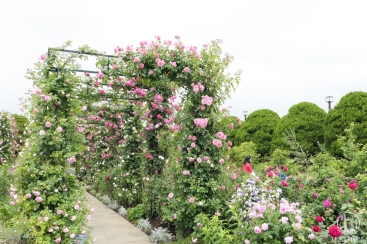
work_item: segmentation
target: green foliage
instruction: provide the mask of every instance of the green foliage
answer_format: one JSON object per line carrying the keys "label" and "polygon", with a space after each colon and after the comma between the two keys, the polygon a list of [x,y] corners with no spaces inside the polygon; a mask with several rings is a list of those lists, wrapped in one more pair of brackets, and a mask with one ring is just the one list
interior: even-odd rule
{"label": "green foliage", "polygon": [[[17,196],[14,207],[20,210],[19,216],[13,216],[16,221],[24,224],[29,236],[27,243],[53,243],[61,240],[67,243],[72,241],[71,233],[78,234],[84,231],[88,232],[87,217],[91,213],[85,203],[84,191],[73,173],[73,164],[83,150],[85,150],[83,134],[78,132],[78,122],[75,114],[81,110],[80,100],[77,95],[80,79],[68,70],[64,69],[57,72],[48,71],[56,66],[70,64],[69,68],[78,66],[71,58],[66,60],[61,56],[57,57],[51,52],[46,61],[36,63],[36,67],[27,73],[27,77],[34,82],[35,87],[29,100],[22,105],[27,111],[32,123],[28,126],[32,136],[28,139],[28,147],[24,147],[19,162],[19,166],[16,170],[17,181],[12,193],[16,192]],[[62,214],[57,212],[62,210]]]}
{"label": "green foliage", "polygon": [[272,138],[277,125],[279,123],[280,119],[279,115],[273,111],[268,109],[261,109],[263,110],[258,110],[250,114],[244,123],[242,123],[241,127],[236,130],[235,141],[235,145],[239,145],[243,142],[247,141],[247,142],[251,141],[255,143],[257,147],[257,153],[262,156],[270,154],[271,144]]}
{"label": "green foliage", "polygon": [[129,221],[131,221],[135,222],[145,218],[147,214],[146,212],[146,208],[145,208],[144,204],[138,204],[136,207],[132,208],[128,208],[127,210],[128,216],[127,216]]}
{"label": "green foliage", "polygon": [[367,172],[367,143],[364,145],[356,142],[355,129],[356,126],[353,122],[350,126],[345,129],[345,136],[341,136],[338,138],[338,142],[343,153],[344,158],[346,159],[344,164],[342,164],[342,169],[348,176],[353,177],[362,172]]}
{"label": "green foliage", "polygon": [[25,130],[29,123],[29,120],[24,116],[16,114],[12,114],[15,120],[15,122],[19,131],[18,133],[20,134],[23,139],[27,138],[27,134],[24,134]]}
{"label": "green foliage", "polygon": [[9,199],[8,198],[11,181],[11,176],[9,170],[9,166],[6,164],[0,164],[0,202],[4,202]]}
{"label": "green foliage", "polygon": [[[237,127],[239,121],[240,121],[238,117],[234,116],[225,116],[221,121],[223,128],[231,128],[233,125],[233,128]],[[236,134],[238,133],[238,129],[230,129],[232,130],[228,130],[227,136],[227,140],[232,142],[233,143],[234,143],[233,145],[235,145],[235,140]]]}
{"label": "green foliage", "polygon": [[320,151],[318,143],[323,143],[323,139],[324,123],[326,115],[326,112],[316,105],[312,103],[307,102],[303,102],[293,106],[289,109],[288,114],[283,117],[278,124],[276,128],[272,139],[271,152],[272,152],[277,148],[284,149],[288,149],[286,142],[284,142],[283,137],[286,132],[293,129],[297,136],[297,140],[302,147],[305,152],[309,154],[313,155]]}
{"label": "green foliage", "polygon": [[195,231],[193,235],[196,236],[192,239],[197,239],[198,243],[214,244],[227,243],[233,243],[233,238],[232,234],[228,229],[224,228],[224,221],[220,220],[218,216],[213,216],[209,218],[206,214],[200,214],[196,216],[195,221],[197,223],[197,227],[194,227]]}
{"label": "green foliage", "polygon": [[230,159],[233,164],[240,167],[241,166],[243,165],[244,160],[247,155],[250,155],[252,158],[251,164],[257,164],[259,161],[259,156],[256,151],[257,144],[256,146],[255,143],[251,142],[243,142],[240,146],[236,146],[231,149],[230,152]]}
{"label": "green foliage", "polygon": [[329,150],[331,154],[338,156],[342,156],[342,151],[339,144],[337,140],[337,136],[345,135],[344,130],[347,127],[354,121],[355,125],[354,132],[356,136],[356,143],[365,144],[367,143],[367,92],[351,92],[342,97],[338,104],[332,109],[328,113],[326,117],[325,123],[325,127],[324,140],[326,149]]}

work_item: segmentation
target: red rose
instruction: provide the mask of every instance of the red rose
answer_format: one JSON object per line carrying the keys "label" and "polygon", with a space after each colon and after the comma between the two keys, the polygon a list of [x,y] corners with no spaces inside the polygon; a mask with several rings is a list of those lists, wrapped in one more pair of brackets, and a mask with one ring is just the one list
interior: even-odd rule
{"label": "red rose", "polygon": [[316,219],[316,222],[320,223],[324,221],[323,217],[319,216],[316,216],[315,221]]}
{"label": "red rose", "polygon": [[332,225],[334,226],[330,226],[329,229],[329,235],[332,237],[340,237],[342,234],[342,230],[336,225]]}
{"label": "red rose", "polygon": [[281,183],[281,184],[283,187],[287,187],[288,186],[288,182],[285,180],[284,179]]}
{"label": "red rose", "polygon": [[348,188],[352,189],[353,190],[357,189],[358,187],[358,185],[354,182],[356,181],[351,181],[348,186]]}
{"label": "red rose", "polygon": [[271,172],[268,172],[268,177],[271,178],[275,176],[273,175],[275,175],[273,171],[269,171]]}
{"label": "red rose", "polygon": [[288,167],[284,166],[283,165],[283,170],[286,171],[288,171]]}
{"label": "red rose", "polygon": [[320,232],[321,230],[319,226],[316,225],[312,227],[312,230],[315,232]]}
{"label": "red rose", "polygon": [[106,181],[109,181],[110,179],[110,177],[108,175],[106,178]]}

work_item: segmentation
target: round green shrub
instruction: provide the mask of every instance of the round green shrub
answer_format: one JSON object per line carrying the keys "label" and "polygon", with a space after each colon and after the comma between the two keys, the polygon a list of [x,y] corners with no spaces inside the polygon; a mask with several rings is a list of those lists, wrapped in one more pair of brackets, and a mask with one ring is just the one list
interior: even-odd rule
{"label": "round green shrub", "polygon": [[336,156],[342,156],[342,152],[338,144],[337,140],[337,136],[344,135],[344,129],[350,125],[353,121],[355,123],[354,132],[356,136],[356,143],[367,144],[367,92],[351,92],[342,97],[338,104],[332,109],[328,113],[326,117],[325,124],[324,141],[326,149],[332,154]]}
{"label": "round green shrub", "polygon": [[275,112],[271,110],[267,109],[262,109],[254,112],[250,114],[246,120],[238,130],[236,130],[235,145],[239,145],[243,142],[247,141],[251,141],[256,144],[257,152],[260,156],[269,155],[271,147],[271,142],[273,134],[277,125],[280,120],[279,115]]}
{"label": "round green shrub", "polygon": [[271,154],[276,148],[285,149],[289,149],[286,144],[284,140],[284,134],[293,128],[296,135],[298,143],[302,146],[303,150],[310,154],[314,155],[320,151],[319,145],[318,143],[322,144],[324,140],[324,123],[326,116],[326,112],[315,104],[307,102],[301,102],[301,103],[294,105],[289,109],[288,114],[283,117],[279,122],[274,132],[271,144]]}

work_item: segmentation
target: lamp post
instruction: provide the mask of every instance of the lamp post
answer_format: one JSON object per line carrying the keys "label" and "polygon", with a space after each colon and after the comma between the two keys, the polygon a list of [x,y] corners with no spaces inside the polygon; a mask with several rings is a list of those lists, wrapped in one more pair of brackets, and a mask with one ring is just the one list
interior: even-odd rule
{"label": "lamp post", "polygon": [[328,104],[328,108],[330,111],[331,107],[331,102],[335,101],[334,100],[333,96],[326,96],[325,100]]}
{"label": "lamp post", "polygon": [[244,119],[245,120],[246,120],[248,113],[248,111],[243,111]]}

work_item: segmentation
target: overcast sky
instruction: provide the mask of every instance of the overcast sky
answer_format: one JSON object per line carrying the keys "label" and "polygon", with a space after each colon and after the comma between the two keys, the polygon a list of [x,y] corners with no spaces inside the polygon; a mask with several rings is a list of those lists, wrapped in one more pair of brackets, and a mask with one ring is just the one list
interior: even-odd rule
{"label": "overcast sky", "polygon": [[138,45],[139,40],[153,40],[155,35],[159,35],[164,39],[174,39],[174,35],[180,35],[182,40],[187,46],[194,45],[199,47],[215,39],[222,39],[224,52],[234,55],[235,59],[229,71],[243,69],[242,80],[232,98],[226,102],[226,106],[232,106],[230,114],[243,118],[242,114],[244,110],[251,112],[266,108],[276,112],[281,116],[285,116],[292,105],[305,101],[312,102],[326,110],[325,96],[332,95],[337,103],[342,96],[352,91],[367,91],[367,0],[341,1],[336,0],[328,1],[293,1],[272,0],[268,1],[255,0],[251,1],[218,0],[214,1],[192,0],[181,1],[145,0],[61,1],[34,0],[30,1],[8,0],[0,0],[0,111],[5,110],[20,114],[18,98],[23,96],[32,85],[31,81],[24,78],[27,68],[31,68],[40,55],[47,52],[47,48],[61,45],[68,40],[72,40],[74,48],[86,44],[101,51],[112,53],[116,46]]}

